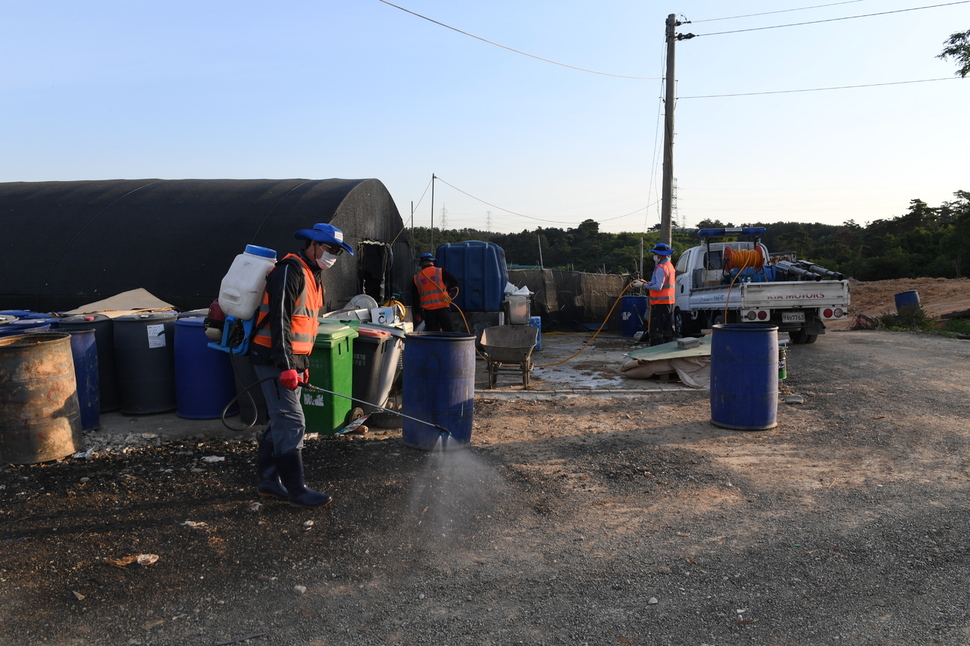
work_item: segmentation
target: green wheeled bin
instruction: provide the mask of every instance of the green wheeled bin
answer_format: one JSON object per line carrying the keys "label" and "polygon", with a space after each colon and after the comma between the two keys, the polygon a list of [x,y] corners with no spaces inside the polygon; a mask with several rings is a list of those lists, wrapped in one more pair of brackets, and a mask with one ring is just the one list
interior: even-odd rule
{"label": "green wheeled bin", "polygon": [[310,385],[330,392],[316,392],[307,388],[302,389],[302,406],[306,420],[307,431],[328,434],[333,434],[342,429],[351,419],[354,403],[350,398],[353,394],[353,341],[359,334],[354,327],[341,324],[321,323],[310,358]]}

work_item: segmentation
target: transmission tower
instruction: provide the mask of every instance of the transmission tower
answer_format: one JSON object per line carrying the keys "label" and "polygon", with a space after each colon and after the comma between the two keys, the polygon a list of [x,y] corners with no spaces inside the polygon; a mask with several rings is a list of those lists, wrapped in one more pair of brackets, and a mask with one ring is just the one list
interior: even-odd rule
{"label": "transmission tower", "polygon": [[672,220],[675,224],[677,228],[683,228],[683,223],[680,216],[678,206],[677,191],[678,193],[677,184],[677,179],[673,177],[672,182],[671,204]]}

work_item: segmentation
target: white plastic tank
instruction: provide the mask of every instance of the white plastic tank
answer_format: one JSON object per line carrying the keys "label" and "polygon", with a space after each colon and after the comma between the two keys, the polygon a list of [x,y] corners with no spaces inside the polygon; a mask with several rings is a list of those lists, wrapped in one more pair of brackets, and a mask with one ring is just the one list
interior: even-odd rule
{"label": "white plastic tank", "polygon": [[218,299],[219,305],[225,314],[243,320],[251,319],[261,301],[268,273],[274,268],[276,261],[276,251],[256,245],[247,245],[243,254],[237,255],[222,281]]}

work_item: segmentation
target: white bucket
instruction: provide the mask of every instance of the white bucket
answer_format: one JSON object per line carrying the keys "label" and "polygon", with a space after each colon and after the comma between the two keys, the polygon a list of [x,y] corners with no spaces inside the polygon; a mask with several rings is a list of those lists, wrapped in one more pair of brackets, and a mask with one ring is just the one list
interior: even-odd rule
{"label": "white bucket", "polygon": [[524,294],[512,293],[506,295],[509,306],[509,323],[515,325],[526,325],[530,323],[531,313],[531,305],[529,296]]}
{"label": "white bucket", "polygon": [[244,253],[237,255],[221,284],[218,300],[223,313],[241,320],[248,320],[253,316],[260,303],[265,286],[266,276],[274,268],[276,261],[276,251],[255,245],[247,245]]}

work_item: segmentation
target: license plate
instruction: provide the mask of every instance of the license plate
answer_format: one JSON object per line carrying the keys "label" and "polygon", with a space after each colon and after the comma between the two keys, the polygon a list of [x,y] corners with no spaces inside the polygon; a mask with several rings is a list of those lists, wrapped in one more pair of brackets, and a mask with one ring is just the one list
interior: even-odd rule
{"label": "license plate", "polygon": [[805,323],[805,316],[804,312],[782,312],[782,323]]}

